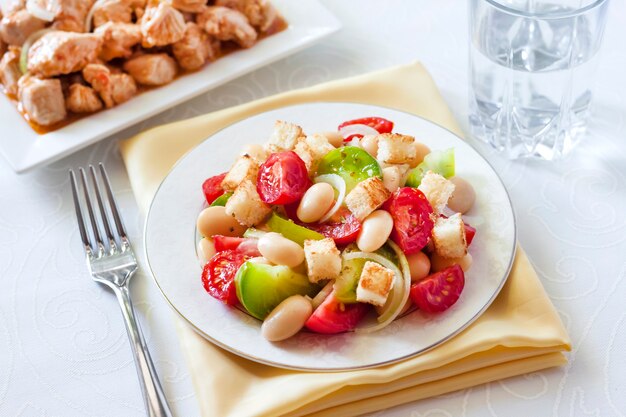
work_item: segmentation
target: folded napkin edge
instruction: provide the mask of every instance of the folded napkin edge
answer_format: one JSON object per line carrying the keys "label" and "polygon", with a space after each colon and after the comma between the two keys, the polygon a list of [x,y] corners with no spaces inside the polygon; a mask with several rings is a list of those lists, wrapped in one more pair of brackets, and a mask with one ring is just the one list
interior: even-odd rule
{"label": "folded napkin edge", "polygon": [[[318,404],[325,405],[323,398],[314,403],[287,413],[282,417],[298,417],[306,415],[312,417],[331,417],[339,415],[343,417],[350,417],[377,411],[388,407],[388,404],[400,405],[492,382],[555,367],[564,366],[567,362],[567,358],[560,351],[547,353],[476,369],[465,373],[454,375],[448,378],[428,382],[380,395],[368,396],[358,401],[358,407],[353,406],[355,402],[349,402],[328,408],[308,409]],[[268,417],[271,413],[259,415]]]}

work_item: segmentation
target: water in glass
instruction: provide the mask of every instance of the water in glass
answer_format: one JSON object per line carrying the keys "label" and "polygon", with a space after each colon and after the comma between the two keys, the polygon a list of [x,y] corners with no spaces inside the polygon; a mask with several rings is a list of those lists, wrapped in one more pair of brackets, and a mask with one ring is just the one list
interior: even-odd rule
{"label": "water in glass", "polygon": [[470,126],[473,135],[487,142],[511,158],[534,157],[551,160],[564,156],[585,133],[592,93],[593,74],[596,68],[605,14],[605,10],[597,10],[593,13],[578,13],[571,5],[548,3],[540,1],[524,1],[526,8],[532,7],[532,13],[516,13],[515,9],[503,7],[494,0],[470,0],[471,43],[470,48]]}

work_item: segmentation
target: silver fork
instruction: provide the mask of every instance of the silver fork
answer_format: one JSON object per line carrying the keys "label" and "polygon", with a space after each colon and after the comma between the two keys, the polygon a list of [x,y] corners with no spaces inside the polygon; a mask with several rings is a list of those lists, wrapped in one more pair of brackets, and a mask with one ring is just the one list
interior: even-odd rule
{"label": "silver fork", "polygon": [[[89,223],[85,221],[82,213],[76,176],[73,170],[69,170],[73,198],[82,242],[84,246],[88,268],[94,280],[111,288],[117,297],[121,307],[134,356],[137,371],[148,416],[153,417],[168,417],[172,416],[146,344],[135,315],[129,291],[129,280],[137,270],[138,265],[120,216],[104,166],[100,162],[99,169],[106,193],[109,208],[117,234],[113,232],[109,215],[101,194],[95,167],[89,166],[93,188],[100,214],[101,223],[104,227],[105,238],[104,238],[92,204],[85,170],[79,168],[80,178],[82,183],[84,202],[87,208]],[[92,234],[94,239],[93,245],[91,239]]]}

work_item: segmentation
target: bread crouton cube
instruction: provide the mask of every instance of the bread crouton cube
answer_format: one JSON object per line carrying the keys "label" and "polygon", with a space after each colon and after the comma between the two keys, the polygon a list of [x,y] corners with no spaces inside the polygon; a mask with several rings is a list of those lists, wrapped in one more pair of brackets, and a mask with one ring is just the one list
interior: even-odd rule
{"label": "bread crouton cube", "polygon": [[446,258],[460,258],[466,255],[467,251],[467,245],[464,224],[460,214],[458,213],[448,218],[438,217],[432,231],[432,239],[435,248],[435,252],[439,255]]}
{"label": "bread crouton cube", "polygon": [[428,171],[422,179],[418,189],[423,192],[432,207],[435,214],[437,215],[441,213],[445,207],[455,188],[453,183],[442,176],[431,171]]}
{"label": "bread crouton cube", "polygon": [[415,143],[415,137],[393,133],[378,134],[378,151],[377,158],[384,163],[389,164],[404,164],[411,163],[416,157],[417,149]]}
{"label": "bread crouton cube", "polygon": [[394,273],[390,269],[386,268],[375,262],[367,261],[364,266],[357,286],[356,295],[357,301],[372,304],[376,306],[383,306],[386,302],[389,293],[391,289],[394,277]]}
{"label": "bread crouton cube", "polygon": [[249,144],[244,147],[243,152],[239,155],[247,155],[256,161],[259,165],[265,162],[269,156],[269,153],[267,149],[261,145],[257,144]]}
{"label": "bread crouton cube", "polygon": [[254,158],[247,154],[245,154],[238,158],[222,181],[222,188],[228,191],[234,191],[245,179],[255,183],[259,167],[258,163]]}
{"label": "bread crouton cube", "polygon": [[317,169],[317,167],[321,159],[329,152],[335,149],[324,135],[318,134],[314,134],[314,135],[303,137],[299,139],[295,146],[295,153],[304,161],[310,175],[314,175]]}
{"label": "bread crouton cube", "polygon": [[381,179],[377,177],[371,177],[357,184],[353,190],[345,197],[345,203],[352,213],[361,221],[378,208],[390,197],[391,193],[387,189]]}
{"label": "bread crouton cube", "polygon": [[266,146],[267,150],[272,153],[293,150],[299,138],[304,136],[303,130],[300,126],[279,120],[275,122],[274,130],[273,131]]}
{"label": "bread crouton cube", "polygon": [[261,200],[257,192],[255,184],[251,181],[247,179],[241,182],[227,202],[225,208],[226,214],[232,216],[241,224],[250,227],[262,222],[272,211],[270,207]]}
{"label": "bread crouton cube", "polygon": [[342,263],[340,253],[335,244],[333,239],[329,238],[319,240],[304,240],[304,248],[308,277],[311,282],[316,283],[322,280],[330,279],[334,279],[338,277],[341,271]]}

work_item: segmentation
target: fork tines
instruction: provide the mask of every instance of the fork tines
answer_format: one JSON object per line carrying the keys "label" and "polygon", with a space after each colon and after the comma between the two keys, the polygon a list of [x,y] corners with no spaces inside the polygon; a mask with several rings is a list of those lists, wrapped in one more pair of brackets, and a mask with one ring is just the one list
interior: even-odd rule
{"label": "fork tines", "polygon": [[[75,171],[70,169],[69,174],[77,220],[82,241],[86,252],[88,256],[101,257],[105,252],[114,253],[119,249],[123,252],[130,246],[127,237],[115,199],[112,192],[108,176],[103,164],[99,163],[100,176],[106,193],[106,203],[103,199],[95,167],[88,165],[93,186],[93,191],[89,187],[85,170],[81,167],[79,173],[83,191],[83,203],[79,195]],[[91,200],[91,194],[95,195],[100,215],[99,220]],[[85,221],[81,207],[86,204],[89,221],[88,225]],[[111,224],[115,225],[116,235],[111,228]],[[104,231],[104,236],[99,225],[102,224]],[[102,240],[105,235],[106,241]]]}

